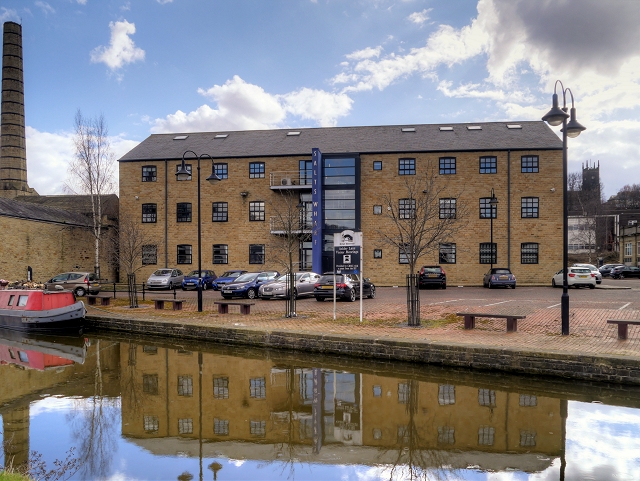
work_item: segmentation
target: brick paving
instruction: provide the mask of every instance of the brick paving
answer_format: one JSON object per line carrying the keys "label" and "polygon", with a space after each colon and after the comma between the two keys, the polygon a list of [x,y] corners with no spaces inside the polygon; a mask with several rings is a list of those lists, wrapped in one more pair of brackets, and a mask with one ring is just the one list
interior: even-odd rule
{"label": "brick paving", "polygon": [[[513,349],[526,351],[614,357],[640,361],[640,326],[629,326],[629,340],[621,341],[617,339],[617,326],[605,324],[607,319],[640,319],[640,280],[629,280],[629,288],[620,290],[609,284],[610,289],[570,289],[570,336],[561,336],[560,298],[561,290],[542,287],[521,287],[515,290],[491,290],[473,287],[421,291],[421,327],[407,327],[405,292],[403,288],[379,287],[376,299],[365,299],[363,303],[363,323],[359,319],[359,302],[338,302],[336,320],[333,319],[333,301],[317,302],[314,298],[297,300],[297,318],[284,318],[285,302],[281,300],[256,300],[250,315],[240,315],[238,306],[229,306],[230,314],[218,314],[214,301],[221,300],[219,292],[204,291],[203,313],[197,313],[196,293],[177,291],[177,298],[185,299],[183,311],[155,310],[149,299],[160,297],[171,298],[171,293],[147,293],[145,302],[137,309],[130,309],[125,297],[120,297],[112,307],[88,306],[88,314],[92,316],[106,316],[125,319],[178,323],[186,325],[252,329],[269,332],[279,331],[315,334],[337,334],[366,339],[384,339]],[[475,330],[463,330],[463,319],[455,316],[455,312],[483,312],[501,314],[526,314],[526,319],[518,321],[518,332],[506,333],[506,320],[477,318]]]}

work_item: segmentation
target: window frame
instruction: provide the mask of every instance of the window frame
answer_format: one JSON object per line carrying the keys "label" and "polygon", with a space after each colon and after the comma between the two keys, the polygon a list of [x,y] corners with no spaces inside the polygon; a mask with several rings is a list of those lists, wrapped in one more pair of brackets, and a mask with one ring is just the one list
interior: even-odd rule
{"label": "window frame", "polygon": [[457,172],[457,157],[439,157],[439,175],[455,175]]}
{"label": "window frame", "polygon": [[439,198],[439,219],[456,219],[457,209],[457,198]]}
{"label": "window frame", "polygon": [[376,259],[381,259],[382,257],[382,249],[374,249],[373,252],[373,258]]}
{"label": "window frame", "polygon": [[[228,202],[220,201],[218,202],[212,202],[212,222],[228,222]],[[215,209],[220,209],[222,212],[217,213]]]}
{"label": "window frame", "polygon": [[[456,243],[440,243],[438,252],[439,256],[439,264],[457,264],[457,248]],[[452,256],[453,261],[447,260],[449,258],[446,256]],[[449,253],[445,250],[447,247],[451,248]]]}
{"label": "window frame", "polygon": [[416,175],[416,158],[398,158],[398,176],[409,175]]}
{"label": "window frame", "polygon": [[[157,245],[150,244],[146,244],[141,246],[141,261],[142,265],[157,265],[158,249]],[[149,260],[152,255],[154,262],[145,262],[145,260]],[[145,253],[145,248],[147,248],[146,250],[149,251],[153,248],[153,254],[147,252]]]}
{"label": "window frame", "polygon": [[[177,202],[176,205],[176,222],[181,223],[192,222],[192,203],[188,202]],[[189,214],[187,215],[184,214]]]}
{"label": "window frame", "polygon": [[497,156],[480,156],[479,159],[479,174],[497,174]]}
{"label": "window frame", "polygon": [[[249,244],[249,264],[265,264],[265,244]],[[257,246],[260,248],[261,252],[255,252]],[[255,251],[252,253],[252,249]],[[255,257],[259,255],[261,257]]]}
{"label": "window frame", "polygon": [[497,219],[497,205],[491,203],[492,197],[481,197],[479,200],[479,219]]}
{"label": "window frame", "polygon": [[373,161],[373,171],[382,171],[382,167],[383,167],[382,161]]}
{"label": "window frame", "polygon": [[249,162],[249,178],[254,179],[265,178],[265,162]]}
{"label": "window frame", "polygon": [[539,243],[529,242],[521,243],[521,264],[539,264]]}
{"label": "window frame", "polygon": [[539,197],[521,197],[521,218],[539,218]]}
{"label": "window frame", "polygon": [[398,202],[398,219],[416,219],[416,199],[412,198],[401,198]]}
{"label": "window frame", "polygon": [[[219,265],[224,264],[228,264],[228,244],[212,244],[212,264],[217,264]],[[224,245],[224,253],[219,252],[216,254],[216,247],[219,251],[223,247]],[[223,261],[221,262],[216,262],[216,255]]]}
{"label": "window frame", "polygon": [[[141,208],[142,218],[142,223],[157,223],[157,203],[143,203]],[[149,209],[153,205],[153,212],[145,212],[145,208]],[[154,220],[148,220],[152,218]]]}
{"label": "window frame", "polygon": [[[157,180],[157,166],[155,165],[145,165],[147,166],[142,166],[142,182],[156,182]],[[149,173],[153,173],[150,176]],[[144,174],[146,173],[147,175]]]}
{"label": "window frame", "polygon": [[265,213],[265,201],[251,201],[249,204],[249,222],[264,222],[266,218]]}
{"label": "window frame", "polygon": [[[176,263],[179,265],[188,265],[192,264],[193,256],[193,249],[192,245],[188,244],[177,244],[177,254]],[[184,250],[182,254],[180,253],[181,249]],[[182,263],[181,261],[182,258]]]}
{"label": "window frame", "polygon": [[521,156],[521,173],[539,173],[539,155],[529,155],[527,156]]}
{"label": "window frame", "polygon": [[228,179],[228,163],[214,163],[214,172],[221,180],[224,179]]}
{"label": "window frame", "polygon": [[497,243],[484,242],[479,244],[479,264],[497,264]]}

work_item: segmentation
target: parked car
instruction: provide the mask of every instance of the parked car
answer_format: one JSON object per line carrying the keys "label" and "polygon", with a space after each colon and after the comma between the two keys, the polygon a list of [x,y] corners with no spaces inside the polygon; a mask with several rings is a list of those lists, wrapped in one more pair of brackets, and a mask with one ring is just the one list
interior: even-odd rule
{"label": "parked car", "polygon": [[212,282],[212,288],[215,290],[219,290],[225,285],[236,280],[238,276],[239,276],[247,272],[249,272],[245,270],[235,269],[226,271],[220,276]]}
{"label": "parked car", "polygon": [[[574,266],[568,268],[567,279],[568,288],[572,286],[576,287],[586,286],[592,289],[596,287],[596,279],[595,274],[589,268],[583,267],[572,267]],[[563,287],[563,270],[559,270],[552,278],[552,287]]]}
{"label": "parked car", "polygon": [[174,268],[163,268],[155,271],[148,279],[145,286],[149,289],[173,289],[181,286],[184,276],[183,272],[181,270]]}
{"label": "parked car", "polygon": [[232,282],[225,285],[221,288],[221,293],[223,298],[228,299],[235,297],[245,297],[251,299],[253,299],[257,297],[259,286],[280,276],[279,272],[275,271],[262,271],[264,272],[245,273],[239,276]]}
{"label": "parked car", "polygon": [[424,266],[420,269],[419,276],[419,288],[424,288],[428,286],[434,286],[438,287],[442,289],[446,289],[446,274],[443,268],[437,265],[433,266]]}
{"label": "parked car", "polygon": [[45,289],[50,290],[54,290],[56,285],[60,285],[63,289],[72,290],[76,296],[83,296],[87,294],[96,294],[100,292],[101,286],[98,278],[95,273],[85,272],[68,272],[59,274],[53,277],[45,283]]}
{"label": "parked car", "polygon": [[610,276],[615,279],[629,278],[633,277],[640,278],[640,268],[632,266],[620,266],[615,268],[611,271]]}
{"label": "parked car", "polygon": [[212,283],[217,277],[214,271],[210,270],[202,270],[201,274],[196,270],[189,272],[183,279],[182,284],[182,290],[193,289],[198,289],[198,284],[200,277],[202,280],[202,290],[206,290],[208,288],[212,288]]}
{"label": "parked car", "polygon": [[[360,296],[360,276],[357,274],[343,274],[335,276],[336,298],[347,300],[353,302]],[[314,296],[317,301],[322,301],[333,298],[334,286],[334,274],[326,274],[321,276],[319,280],[315,283],[313,292]],[[364,278],[363,287],[363,295],[369,298],[375,298],[376,294],[376,290],[375,285],[371,282],[369,278]]]}
{"label": "parked car", "polygon": [[623,264],[605,264],[599,268],[600,274],[604,277],[610,276],[611,270],[616,267],[621,266],[623,266]]}
{"label": "parked car", "polygon": [[516,278],[514,274],[507,268],[492,268],[484,275],[483,282],[483,287],[487,287],[490,288],[502,286],[507,287],[516,288]]}
{"label": "parked car", "polygon": [[602,275],[600,271],[595,265],[589,264],[576,263],[572,265],[575,267],[586,267],[590,269],[595,275],[597,284],[601,284],[602,280]]}
{"label": "parked car", "polygon": [[[259,287],[258,296],[263,299],[284,298],[289,298],[289,294],[290,274],[285,274],[272,281],[265,283]],[[313,272],[295,272],[294,298],[313,296],[314,286],[316,282],[320,279],[320,275]]]}

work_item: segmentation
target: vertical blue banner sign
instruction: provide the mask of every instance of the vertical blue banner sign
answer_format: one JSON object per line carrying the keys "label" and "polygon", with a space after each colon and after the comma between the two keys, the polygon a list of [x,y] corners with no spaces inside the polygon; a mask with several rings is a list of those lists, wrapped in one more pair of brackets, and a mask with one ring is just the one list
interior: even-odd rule
{"label": "vertical blue banner sign", "polygon": [[313,148],[312,151],[312,268],[313,272],[323,273],[322,261],[323,245],[323,227],[322,204],[322,152],[317,148]]}

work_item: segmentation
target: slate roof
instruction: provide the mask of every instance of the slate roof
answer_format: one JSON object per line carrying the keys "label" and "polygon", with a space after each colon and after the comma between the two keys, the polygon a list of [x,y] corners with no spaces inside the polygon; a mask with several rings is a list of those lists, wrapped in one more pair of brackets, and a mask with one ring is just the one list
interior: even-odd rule
{"label": "slate roof", "polygon": [[23,202],[11,199],[0,198],[0,216],[10,217],[28,220],[62,224],[72,226],[91,227],[91,219],[81,213],[73,212],[61,209]]}
{"label": "slate roof", "polygon": [[[19,196],[14,199],[19,201],[48,207],[52,207],[72,212],[83,214],[90,217],[92,214],[91,200],[89,195],[43,195],[41,196]],[[103,207],[103,213],[110,218],[114,219],[118,217],[119,201],[118,197],[114,194],[102,195]]]}
{"label": "slate roof", "polygon": [[[468,151],[529,150],[558,150],[562,148],[562,141],[543,121],[513,122],[493,122],[454,124],[435,124],[351,127],[313,128],[188,133],[156,134],[150,136],[118,160],[122,162],[173,159],[181,159],[184,152],[190,149],[200,155],[206,153],[215,158],[259,157],[274,156],[311,156],[311,148],[318,148],[324,153],[402,153]],[[515,124],[520,125],[520,129],[511,129],[506,126]],[[414,128],[415,132],[402,132],[403,128]],[[453,130],[442,131],[440,127],[452,127]],[[468,126],[480,126],[482,129],[469,129]],[[286,135],[290,132],[299,132],[299,135]],[[180,140],[174,139],[181,136],[187,138]],[[227,134],[224,138],[214,138]]]}

